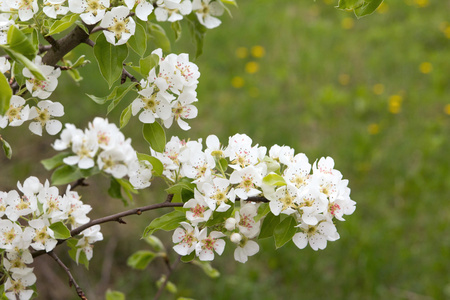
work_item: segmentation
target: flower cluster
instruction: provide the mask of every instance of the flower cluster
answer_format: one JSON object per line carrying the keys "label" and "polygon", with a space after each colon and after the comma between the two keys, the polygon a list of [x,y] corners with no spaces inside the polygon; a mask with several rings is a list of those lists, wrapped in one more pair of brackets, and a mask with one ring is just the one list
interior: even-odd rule
{"label": "flower cluster", "polygon": [[76,166],[80,169],[90,169],[96,167],[100,170],[112,175],[116,178],[121,178],[127,175],[134,180],[135,177],[141,178],[145,175],[149,175],[142,170],[146,168],[151,170],[151,165],[145,165],[145,163],[139,163],[136,152],[131,145],[131,139],[125,139],[125,137],[114,123],[109,123],[107,119],[96,117],[83,132],[72,124],[65,124],[65,128],[61,133],[60,139],[56,140],[52,147],[56,150],[62,150],[71,149],[72,153],[63,159],[63,162],[68,165]]}
{"label": "flower cluster", "polygon": [[[3,117],[0,114],[0,128],[4,128],[7,126],[20,126],[26,121],[31,121],[29,128],[31,132],[38,135],[42,135],[43,127],[51,136],[56,134],[62,129],[62,123],[58,120],[53,119],[52,117],[60,117],[64,115],[64,108],[61,103],[48,100],[48,98],[56,88],[58,84],[57,78],[61,75],[61,70],[50,66],[42,65],[40,56],[37,56],[34,61],[36,66],[46,78],[46,82],[38,79],[26,68],[23,69],[23,74],[26,79],[26,87],[29,93],[35,98],[40,99],[35,106],[30,107],[25,99],[17,95],[13,95],[10,101],[10,106]],[[11,71],[11,64],[4,57],[0,57],[0,72],[6,73]]]}
{"label": "flower cluster", "polygon": [[[58,188],[49,185],[48,180],[43,184],[35,177],[29,177],[21,185],[20,181],[17,186],[22,195],[18,191],[0,192],[0,249],[2,249],[2,271],[8,275],[5,284],[5,293],[8,299],[30,299],[34,291],[30,287],[35,283],[36,277],[33,272],[33,268],[26,266],[34,262],[30,250],[51,252],[56,246],[59,238],[66,238],[70,237],[68,226],[73,229],[89,222],[87,215],[91,209],[90,205],[83,204],[77,192],[71,191],[69,186],[65,194],[60,197]],[[89,261],[92,257],[93,243],[103,239],[99,224],[81,232],[81,236],[75,245],[77,262],[82,252]]]}
{"label": "flower cluster", "polygon": [[222,15],[225,9],[221,0],[152,0],[148,1],[132,0],[126,0],[122,2],[126,5],[112,6],[110,0],[44,0],[43,5],[39,5],[37,0],[0,0],[0,44],[6,44],[6,36],[9,26],[13,25],[18,21],[28,21],[38,14],[41,7],[44,14],[50,18],[55,19],[62,17],[71,13],[78,14],[82,21],[89,25],[100,23],[106,37],[109,42],[115,45],[120,45],[126,43],[129,38],[134,35],[136,25],[132,15],[136,15],[136,17],[145,22],[146,22],[153,11],[157,21],[162,22],[166,21],[173,22],[181,20],[186,16],[192,13],[196,15],[199,22],[209,30],[218,26],[222,23],[217,17]]}
{"label": "flower cluster", "polygon": [[[223,147],[216,136],[210,135],[206,141],[207,148],[203,151],[201,140],[186,142],[174,137],[167,143],[164,153],[151,152],[164,164],[164,176],[176,183],[185,178],[189,178],[194,186],[193,197],[184,203],[187,222],[174,232],[173,241],[178,244],[173,248],[181,255],[187,255],[194,251],[200,260],[210,260],[214,258],[213,250],[220,255],[225,245],[221,238],[226,236],[237,245],[234,256],[237,261],[243,262],[247,261],[247,257],[259,252],[259,245],[255,241],[261,228],[261,219],[269,213],[276,217],[283,213],[284,218],[292,216],[296,222],[293,241],[299,248],[303,248],[309,243],[314,250],[326,248],[326,241],[334,241],[339,237],[333,220],[344,220],[343,215],[351,214],[355,209],[355,202],[350,199],[350,190],[347,186],[348,181],[342,179],[342,174],[334,168],[334,161],[330,157],[322,158],[311,167],[305,154],[294,154],[294,149],[286,146],[273,146],[268,153],[266,147],[252,146],[251,138],[243,134],[237,134],[229,138],[228,146]],[[212,231],[208,236],[207,228],[211,223],[222,231]],[[217,222],[214,216],[221,213],[220,218],[230,216]],[[264,213],[258,213],[258,208],[263,205],[268,209],[261,209]]]}
{"label": "flower cluster", "polygon": [[200,74],[197,65],[189,61],[188,54],[183,53],[179,55],[174,54],[170,54],[164,57],[161,48],[151,52],[159,57],[159,64],[151,70],[146,80],[141,80],[141,86],[144,88],[138,92],[139,96],[132,102],[132,114],[135,115],[139,113],[139,120],[144,123],[154,123],[157,118],[161,119],[165,127],[169,128],[175,120],[183,130],[187,130],[191,128],[184,119],[191,119],[197,116],[197,108],[191,103],[198,102],[196,90]]}

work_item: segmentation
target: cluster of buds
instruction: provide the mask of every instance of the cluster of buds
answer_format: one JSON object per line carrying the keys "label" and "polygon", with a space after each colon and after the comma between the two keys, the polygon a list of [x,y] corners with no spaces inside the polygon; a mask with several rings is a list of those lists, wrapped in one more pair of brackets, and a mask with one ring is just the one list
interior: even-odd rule
{"label": "cluster of buds", "polygon": [[[2,272],[7,275],[5,286],[5,295],[10,299],[30,299],[33,293],[31,286],[36,282],[36,277],[33,272],[33,268],[26,266],[33,262],[33,257],[30,250],[50,252],[58,245],[58,239],[70,238],[69,226],[71,230],[89,222],[87,215],[91,210],[91,206],[84,204],[77,192],[71,191],[69,186],[65,194],[60,197],[58,187],[50,186],[48,180],[43,184],[35,177],[28,177],[23,184],[18,183],[18,189],[22,194],[15,190],[0,193],[0,249],[2,249]],[[81,232],[79,239],[75,239],[73,244],[76,249],[74,258],[78,261],[82,254],[88,261],[92,258],[93,250],[92,244],[103,239],[99,224]]]}

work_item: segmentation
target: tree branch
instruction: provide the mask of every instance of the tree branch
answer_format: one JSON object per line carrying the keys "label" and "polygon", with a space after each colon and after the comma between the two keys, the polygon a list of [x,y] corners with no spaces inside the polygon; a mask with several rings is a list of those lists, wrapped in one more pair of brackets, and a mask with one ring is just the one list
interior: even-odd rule
{"label": "tree branch", "polygon": [[164,280],[164,281],[159,288],[154,298],[154,300],[158,300],[167,284],[169,280],[169,278],[180,261],[181,259],[181,255],[178,255],[177,259],[171,266],[168,259],[166,259],[166,263],[168,268],[168,272]]}
{"label": "tree branch", "polygon": [[[89,34],[84,31],[80,26],[76,26],[68,35],[58,40],[54,40],[51,47],[44,56],[42,60],[44,64],[53,66],[57,64],[66,54],[82,43],[88,43],[89,38]],[[86,25],[89,32],[93,29],[95,25]]]}
{"label": "tree branch", "polygon": [[87,299],[84,293],[77,283],[76,282],[70,271],[70,270],[59,258],[53,251],[52,251],[47,254],[51,257],[62,267],[68,276],[69,278],[69,286],[72,287],[72,285],[74,286],[76,290],[79,297],[84,300],[88,300]]}
{"label": "tree branch", "polygon": [[112,215],[93,220],[88,223],[81,226],[71,231],[71,237],[75,236],[79,234],[84,230],[93,226],[96,225],[109,222],[114,221],[118,222],[122,224],[126,224],[122,219],[123,217],[131,215],[141,215],[143,212],[156,209],[167,207],[182,207],[185,203],[172,203],[173,194],[169,194],[167,198],[164,202],[141,207],[133,209]]}
{"label": "tree branch", "polygon": [[[96,225],[109,222],[114,221],[118,222],[122,224],[127,224],[122,218],[126,216],[135,215],[141,215],[143,212],[156,209],[168,207],[182,207],[185,203],[172,203],[173,194],[169,194],[165,202],[150,205],[137,208],[126,211],[112,215],[93,220],[81,226],[74,229],[70,232],[71,236],[73,237],[79,234],[84,230],[93,226]],[[46,253],[45,250],[39,250],[32,253],[32,257],[37,257]],[[58,240],[58,245],[66,241],[67,240]]]}

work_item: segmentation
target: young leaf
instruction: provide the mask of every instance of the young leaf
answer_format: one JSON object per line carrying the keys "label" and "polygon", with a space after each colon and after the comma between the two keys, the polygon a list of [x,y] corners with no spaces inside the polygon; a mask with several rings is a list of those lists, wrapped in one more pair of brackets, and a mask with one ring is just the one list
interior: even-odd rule
{"label": "young leaf", "polygon": [[205,274],[211,278],[216,278],[220,276],[220,272],[217,269],[213,268],[209,262],[202,262],[195,260],[191,262],[194,263],[192,264],[199,266],[205,273]]}
{"label": "young leaf", "polygon": [[274,173],[266,175],[263,179],[263,183],[271,186],[275,185],[276,186],[282,186],[286,185],[286,183],[283,177],[277,174]]}
{"label": "young leaf", "polygon": [[47,36],[59,33],[67,29],[73,25],[78,18],[79,14],[69,14],[58,20],[56,20],[51,26],[49,32]]}
{"label": "young leaf", "polygon": [[146,124],[143,125],[143,135],[146,141],[150,144],[151,148],[157,152],[161,152],[160,153],[164,152],[165,147],[166,143],[166,137],[165,132],[163,128],[159,123],[155,121],[154,123]]}
{"label": "young leaf", "polygon": [[7,141],[5,140],[0,136],[0,140],[2,141],[2,147],[4,151],[7,158],[10,159],[11,159],[12,155],[12,149]]}
{"label": "young leaf", "polygon": [[293,216],[289,216],[286,218],[280,223],[276,226],[273,233],[274,235],[276,247],[279,248],[281,247],[290,240],[292,239],[292,238],[295,234],[297,230],[296,225],[298,224]]}
{"label": "young leaf", "polygon": [[165,248],[161,240],[155,236],[153,235],[149,235],[144,238],[144,241],[148,243],[155,251],[160,252],[165,252]]}
{"label": "young leaf", "polygon": [[125,108],[122,112],[120,118],[120,129],[121,129],[126,126],[129,121],[131,117],[132,111],[131,103],[130,105]]}
{"label": "young leaf", "polygon": [[101,73],[104,78],[107,82],[110,89],[116,80],[120,78],[123,68],[123,63],[128,55],[128,47],[125,45],[115,46],[108,42],[103,34],[100,34],[97,38],[95,43],[94,50],[94,54],[98,63]]}
{"label": "young leaf", "polygon": [[0,72],[0,115],[4,116],[9,109],[10,105],[10,100],[12,96],[12,91],[7,79],[2,72],[1,74]]}
{"label": "young leaf", "polygon": [[61,222],[57,222],[52,224],[48,227],[54,232],[55,239],[67,239],[71,237],[71,235],[69,229]]}
{"label": "young leaf", "polygon": [[129,257],[127,261],[127,265],[135,269],[141,270],[145,269],[152,260],[157,256],[155,252],[141,250],[136,252]]}
{"label": "young leaf", "polygon": [[141,57],[143,57],[146,51],[147,47],[147,37],[145,28],[138,22],[136,23],[135,34],[131,36],[127,43],[130,47],[135,52]]}
{"label": "young leaf", "polygon": [[121,293],[123,292],[107,290],[106,294],[105,296],[106,300],[125,300],[125,294]]}
{"label": "young leaf", "polygon": [[155,231],[160,230],[168,231],[176,229],[179,225],[180,222],[185,221],[186,221],[186,217],[184,212],[175,210],[171,212],[153,220],[146,228],[144,232],[143,237],[145,237],[154,233]]}
{"label": "young leaf", "polygon": [[163,165],[160,160],[156,158],[146,154],[137,153],[137,156],[140,161],[145,160],[149,161],[152,164],[153,168],[153,172],[158,176],[162,176],[163,171],[164,169]]}
{"label": "young leaf", "polygon": [[280,222],[280,215],[276,216],[271,213],[269,213],[264,219],[262,224],[260,233],[258,238],[261,239],[267,238],[272,236],[275,228]]}
{"label": "young leaf", "polygon": [[72,153],[69,152],[63,152],[56,155],[51,158],[43,160],[41,160],[41,164],[43,165],[46,170],[51,170],[62,165],[64,165],[63,159],[67,157]]}
{"label": "young leaf", "polygon": [[178,41],[181,37],[182,29],[181,25],[179,21],[176,21],[171,23],[171,27],[175,35],[175,41]]}

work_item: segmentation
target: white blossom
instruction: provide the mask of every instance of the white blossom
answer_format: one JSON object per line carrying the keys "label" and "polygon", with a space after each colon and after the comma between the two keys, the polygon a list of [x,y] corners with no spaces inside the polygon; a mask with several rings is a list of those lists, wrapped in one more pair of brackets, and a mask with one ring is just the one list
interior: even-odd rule
{"label": "white blossom", "polygon": [[132,35],[134,35],[136,25],[134,21],[131,17],[128,17],[130,11],[127,7],[123,6],[119,6],[113,8],[105,14],[99,26],[107,29],[103,31],[103,32],[108,42],[114,45],[120,45],[125,44]]}
{"label": "white blossom", "polygon": [[221,24],[221,21],[215,17],[223,15],[224,8],[221,1],[201,0],[193,0],[192,6],[192,10],[196,13],[199,22],[207,28],[210,29],[217,27]]}

